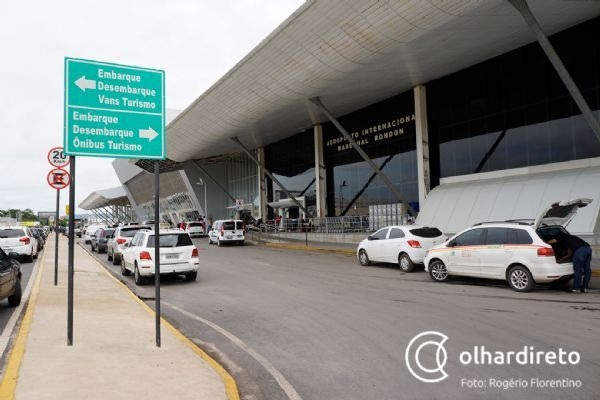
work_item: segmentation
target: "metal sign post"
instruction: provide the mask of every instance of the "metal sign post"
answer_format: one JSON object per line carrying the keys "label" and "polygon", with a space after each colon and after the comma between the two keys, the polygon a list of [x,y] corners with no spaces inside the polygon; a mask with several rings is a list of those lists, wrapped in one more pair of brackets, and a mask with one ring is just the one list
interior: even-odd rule
{"label": "metal sign post", "polygon": [[[69,211],[68,246],[68,302],[67,329],[68,337],[67,344],[72,347],[73,343],[73,296],[74,274],[74,245],[75,237],[74,232],[75,222],[74,224],[75,215],[74,211],[75,207],[70,207]],[[70,156],[70,174],[72,181],[69,192],[69,205],[75,204],[75,156]]]}
{"label": "metal sign post", "polygon": [[[57,286],[58,278],[58,258],[59,236],[58,228],[59,226],[59,215],[60,193],[60,188],[56,186],[56,202],[55,225],[55,257],[54,280],[54,285]],[[48,152],[47,159],[51,165],[60,169],[66,167],[69,163],[69,158],[65,154],[62,147],[54,147]],[[53,188],[56,178],[52,177],[52,184],[48,177],[46,178]]]}
{"label": "metal sign post", "polygon": [[160,189],[159,191],[160,177],[160,165],[159,161],[155,161],[154,170],[155,179],[154,208],[154,219],[155,241],[155,253],[154,257],[155,271],[155,300],[156,332],[156,346],[160,348],[161,346],[161,338],[160,321],[161,317],[160,300],[160,225],[159,220],[160,216],[159,203],[159,197]]}

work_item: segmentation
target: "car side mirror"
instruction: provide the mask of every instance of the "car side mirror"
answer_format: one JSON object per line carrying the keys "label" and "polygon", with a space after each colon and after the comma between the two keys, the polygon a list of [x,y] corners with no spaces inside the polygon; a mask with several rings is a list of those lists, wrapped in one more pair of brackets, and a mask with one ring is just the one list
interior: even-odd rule
{"label": "car side mirror", "polygon": [[19,253],[15,252],[9,252],[8,255],[9,258],[17,260],[15,259],[18,259],[20,257]]}
{"label": "car side mirror", "polygon": [[456,245],[456,244],[455,240],[452,240],[448,242],[447,247],[455,247]]}
{"label": "car side mirror", "polygon": [[370,241],[374,240],[372,235],[370,235],[366,238]]}

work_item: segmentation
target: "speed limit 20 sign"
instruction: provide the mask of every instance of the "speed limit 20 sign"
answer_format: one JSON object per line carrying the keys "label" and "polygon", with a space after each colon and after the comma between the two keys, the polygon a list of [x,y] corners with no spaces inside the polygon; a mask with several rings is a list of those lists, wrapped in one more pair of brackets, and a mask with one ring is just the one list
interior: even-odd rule
{"label": "speed limit 20 sign", "polygon": [[68,165],[70,161],[69,157],[64,153],[63,147],[53,147],[48,153],[48,160],[51,165],[58,168],[62,168]]}

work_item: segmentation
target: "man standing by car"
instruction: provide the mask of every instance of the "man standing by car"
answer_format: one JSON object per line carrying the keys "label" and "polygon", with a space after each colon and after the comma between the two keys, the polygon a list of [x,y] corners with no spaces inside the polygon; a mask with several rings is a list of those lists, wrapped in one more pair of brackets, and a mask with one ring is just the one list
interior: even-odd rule
{"label": "man standing by car", "polygon": [[564,262],[570,259],[572,260],[574,269],[574,282],[572,292],[577,293],[587,293],[589,289],[589,284],[591,277],[591,257],[592,253],[590,245],[579,237],[569,234],[563,233],[555,238],[548,240],[549,245],[556,244],[564,248],[566,252],[557,262]]}

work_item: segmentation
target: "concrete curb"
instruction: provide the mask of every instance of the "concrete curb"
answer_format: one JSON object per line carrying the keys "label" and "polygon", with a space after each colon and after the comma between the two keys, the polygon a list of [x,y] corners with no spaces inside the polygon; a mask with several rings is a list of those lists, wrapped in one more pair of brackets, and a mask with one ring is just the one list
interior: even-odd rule
{"label": "concrete curb", "polygon": [[354,250],[319,247],[310,245],[306,245],[285,243],[277,243],[267,242],[265,243],[255,243],[258,244],[262,244],[268,247],[295,250],[313,251],[320,252],[327,252],[353,256],[357,253]]}

